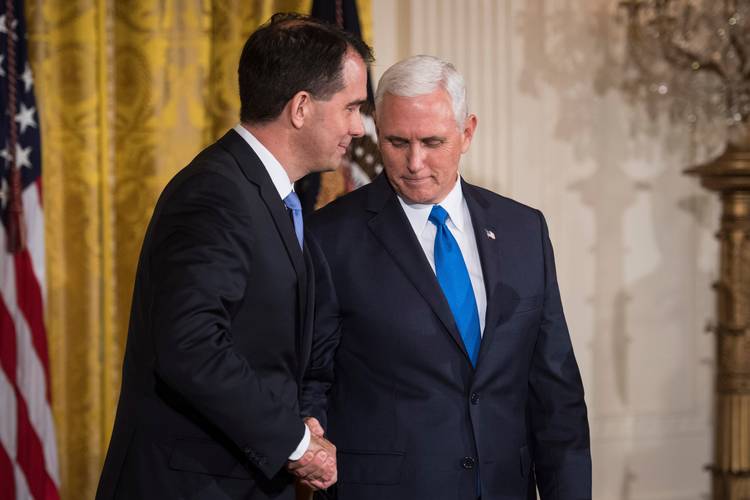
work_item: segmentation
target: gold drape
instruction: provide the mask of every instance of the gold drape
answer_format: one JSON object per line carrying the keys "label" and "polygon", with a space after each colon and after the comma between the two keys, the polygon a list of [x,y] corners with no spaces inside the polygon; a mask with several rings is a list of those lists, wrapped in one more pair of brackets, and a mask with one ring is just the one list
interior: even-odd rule
{"label": "gold drape", "polygon": [[[135,268],[143,235],[157,196],[169,178],[204,147],[237,121],[239,106],[236,84],[236,67],[241,47],[250,32],[277,10],[308,12],[312,0],[26,0],[31,63],[34,71],[41,122],[47,257],[47,322],[50,350],[53,404],[59,447],[63,500],[93,498],[111,429],[119,390],[121,368]],[[370,0],[358,1],[365,39],[371,43]]]}

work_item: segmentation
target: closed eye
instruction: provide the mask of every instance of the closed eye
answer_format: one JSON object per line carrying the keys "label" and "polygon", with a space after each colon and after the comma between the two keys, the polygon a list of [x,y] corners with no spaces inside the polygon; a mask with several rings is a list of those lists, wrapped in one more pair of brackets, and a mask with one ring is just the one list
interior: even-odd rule
{"label": "closed eye", "polygon": [[445,143],[445,139],[436,137],[429,137],[431,138],[426,138],[421,140],[422,144],[426,147],[431,148],[436,148],[444,144]]}
{"label": "closed eye", "polygon": [[352,101],[347,104],[346,108],[348,112],[359,112],[361,107],[368,101],[365,99],[359,99],[361,100]]}
{"label": "closed eye", "polygon": [[402,148],[407,147],[409,143],[410,142],[405,139],[396,137],[386,137],[387,142],[393,147],[396,148]]}

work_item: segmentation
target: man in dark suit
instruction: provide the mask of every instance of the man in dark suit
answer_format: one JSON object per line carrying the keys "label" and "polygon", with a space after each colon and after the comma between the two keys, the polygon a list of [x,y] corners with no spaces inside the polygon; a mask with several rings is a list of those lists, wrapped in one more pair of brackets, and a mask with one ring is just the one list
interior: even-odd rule
{"label": "man in dark suit", "polygon": [[145,237],[136,278],[120,399],[114,429],[98,490],[97,499],[294,499],[293,473],[314,489],[329,487],[336,479],[335,448],[322,437],[314,420],[304,423],[298,406],[299,386],[310,356],[314,281],[309,252],[302,238],[301,213],[292,183],[309,172],[333,169],[340,164],[350,139],[363,133],[358,107],[366,98],[366,63],[372,58],[368,46],[338,29],[302,16],[277,15],[248,38],[239,63],[241,123],[201,153],[169,183],[159,199]]}
{"label": "man in dark suit", "polygon": [[591,498],[591,466],[588,425],[582,384],[562,309],[551,246],[543,215],[534,209],[463,181],[458,173],[460,157],[468,150],[477,124],[476,117],[467,113],[464,80],[449,63],[429,56],[415,56],[393,66],[381,77],[376,96],[376,120],[385,173],[364,187],[324,207],[307,219],[308,241],[322,249],[323,259],[316,259],[316,318],[312,360],[303,392],[303,412],[318,417],[338,451],[339,480],[335,488],[338,500],[410,499],[449,500],[501,500],[534,498],[534,474],[542,499],[575,500]]}

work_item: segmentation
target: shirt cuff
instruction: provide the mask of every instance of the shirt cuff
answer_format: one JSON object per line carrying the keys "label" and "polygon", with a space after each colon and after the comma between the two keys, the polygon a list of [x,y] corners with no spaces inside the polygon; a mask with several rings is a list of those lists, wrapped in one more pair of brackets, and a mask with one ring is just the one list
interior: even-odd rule
{"label": "shirt cuff", "polygon": [[310,431],[307,425],[305,423],[305,431],[303,436],[299,444],[289,457],[289,460],[294,461],[299,460],[304,454],[307,450],[309,446],[311,437],[310,435]]}

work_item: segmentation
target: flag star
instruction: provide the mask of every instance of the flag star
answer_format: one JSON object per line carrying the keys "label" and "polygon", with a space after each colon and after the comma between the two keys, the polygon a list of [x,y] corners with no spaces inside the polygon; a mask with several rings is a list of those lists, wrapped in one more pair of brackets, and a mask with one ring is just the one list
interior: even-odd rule
{"label": "flag star", "polygon": [[6,76],[6,73],[4,69],[3,70],[3,65],[5,56],[4,54],[0,54],[0,76]]}
{"label": "flag star", "polygon": [[25,167],[30,169],[32,166],[30,159],[31,150],[32,150],[31,146],[24,148],[17,144],[16,145],[16,167],[21,168]]}
{"label": "flag star", "polygon": [[6,207],[8,199],[8,185],[7,181],[5,177],[2,177],[0,184],[0,210],[4,211]]}
{"label": "flag star", "polygon": [[32,87],[33,83],[33,77],[31,69],[28,63],[26,63],[25,69],[21,77],[24,83],[24,88],[25,92],[29,92]]}
{"label": "flag star", "polygon": [[7,146],[0,150],[0,158],[2,158],[6,163],[10,163],[11,159]]}
{"label": "flag star", "polygon": [[33,106],[31,108],[27,108],[25,104],[21,102],[21,109],[17,115],[16,114],[15,121],[19,123],[20,129],[20,133],[23,134],[27,127],[36,127],[36,123],[33,116],[35,109]]}
{"label": "flag star", "polygon": [[[0,33],[8,33],[7,28],[6,15],[4,14],[0,16]],[[18,37],[17,36],[15,32],[17,25],[17,21],[18,20],[14,19],[11,25],[12,32],[13,30],[12,36],[14,39]]]}

